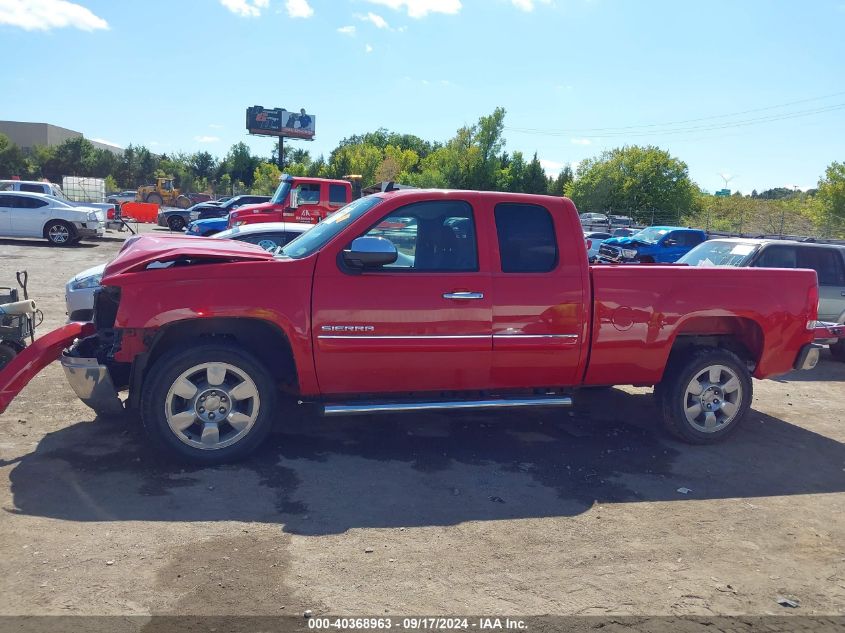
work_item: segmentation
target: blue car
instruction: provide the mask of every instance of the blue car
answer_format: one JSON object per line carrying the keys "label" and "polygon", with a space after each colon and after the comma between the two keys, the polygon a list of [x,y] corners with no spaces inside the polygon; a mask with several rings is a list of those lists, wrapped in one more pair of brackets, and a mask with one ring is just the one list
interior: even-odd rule
{"label": "blue car", "polygon": [[673,263],[708,238],[703,230],[669,226],[654,226],[642,230],[628,237],[613,238],[603,241],[599,249],[599,260],[608,263]]}
{"label": "blue car", "polygon": [[210,236],[220,232],[226,230],[228,221],[228,216],[196,220],[190,222],[186,231],[187,235],[198,236]]}

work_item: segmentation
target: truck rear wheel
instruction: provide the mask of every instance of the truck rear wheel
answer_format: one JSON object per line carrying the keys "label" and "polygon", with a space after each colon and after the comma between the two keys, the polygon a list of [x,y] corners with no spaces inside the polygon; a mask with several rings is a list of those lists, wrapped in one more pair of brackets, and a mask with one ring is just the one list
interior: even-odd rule
{"label": "truck rear wheel", "polygon": [[153,443],[171,456],[207,465],[231,462],[245,457],[257,448],[270,430],[277,399],[276,389],[270,374],[257,358],[235,346],[223,344],[209,344],[167,353],[156,362],[143,386],[141,409],[143,425]]}
{"label": "truck rear wheel", "polygon": [[833,358],[839,361],[845,362],[845,339],[841,339],[837,342],[829,346]]}
{"label": "truck rear wheel", "polygon": [[667,366],[664,380],[657,389],[662,417],[665,428],[678,439],[691,444],[708,444],[722,441],[737,429],[745,417],[752,401],[752,383],[750,374],[744,362],[732,352],[719,348],[699,348],[673,361]]}

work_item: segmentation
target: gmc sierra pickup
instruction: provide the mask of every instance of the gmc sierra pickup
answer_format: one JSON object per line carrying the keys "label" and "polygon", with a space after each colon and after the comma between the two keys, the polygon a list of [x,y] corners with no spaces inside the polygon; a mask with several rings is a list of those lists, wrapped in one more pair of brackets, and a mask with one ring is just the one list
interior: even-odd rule
{"label": "gmc sierra pickup", "polygon": [[[725,438],[740,425],[752,401],[752,380],[815,366],[819,353],[813,342],[818,296],[815,272],[806,270],[697,268],[677,266],[588,265],[581,224],[574,205],[566,198],[470,191],[400,190],[367,196],[348,204],[275,254],[250,245],[224,240],[147,236],[131,238],[108,266],[96,297],[93,324],[71,324],[46,336],[40,356],[0,382],[0,409],[63,344],[73,343],[60,358],[72,387],[84,402],[100,414],[136,408],[152,441],[169,453],[209,465],[240,458],[256,448],[269,431],[282,393],[301,403],[317,403],[326,416],[421,410],[569,406],[577,388],[623,384],[655,385],[663,423],[674,436],[691,443],[711,443]],[[128,389],[125,404],[117,395]]]}

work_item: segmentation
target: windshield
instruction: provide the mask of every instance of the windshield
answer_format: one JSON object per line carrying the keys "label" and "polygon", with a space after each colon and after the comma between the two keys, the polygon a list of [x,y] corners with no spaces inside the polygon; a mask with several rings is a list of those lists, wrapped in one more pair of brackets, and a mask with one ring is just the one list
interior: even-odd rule
{"label": "windshield", "polygon": [[748,243],[740,243],[728,241],[711,240],[701,244],[679,259],[678,263],[694,266],[714,266],[737,267],[744,266],[759,248],[760,244]]}
{"label": "windshield", "polygon": [[656,243],[665,235],[669,233],[669,229],[652,227],[638,232],[631,236],[631,239],[635,239],[643,242]]}
{"label": "windshield", "polygon": [[289,243],[281,250],[281,254],[296,259],[305,257],[315,252],[366,212],[381,202],[381,197],[368,196],[359,199],[343,207],[294,240]]}
{"label": "windshield", "polygon": [[271,202],[274,204],[282,204],[287,198],[289,192],[291,188],[291,182],[287,180],[282,180],[271,198]]}

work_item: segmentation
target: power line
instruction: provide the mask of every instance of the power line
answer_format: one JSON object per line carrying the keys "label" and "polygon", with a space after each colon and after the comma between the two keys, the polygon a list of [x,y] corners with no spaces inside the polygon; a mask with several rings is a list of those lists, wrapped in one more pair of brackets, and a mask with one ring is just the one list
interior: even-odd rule
{"label": "power line", "polygon": [[[772,115],[742,120],[719,123],[649,131],[635,131],[627,132],[621,131],[587,135],[593,138],[607,138],[657,136],[679,134],[694,132],[710,131],[742,127],[777,121],[799,118],[841,110],[845,107],[845,102],[819,108]],[[560,130],[542,130],[530,128],[521,128],[505,126],[504,130],[531,135],[558,136],[569,136],[573,133]]]}
{"label": "power line", "polygon": [[845,95],[845,91],[826,95],[787,102],[770,106],[745,110],[736,112],[661,123],[654,123],[625,126],[589,128],[568,128],[550,129],[528,128],[512,128],[506,125],[504,129],[509,129],[528,133],[533,132],[548,134],[573,134],[595,132],[607,132],[611,133],[644,128],[665,127],[733,117],[753,113],[767,111],[799,104],[822,100]]}

